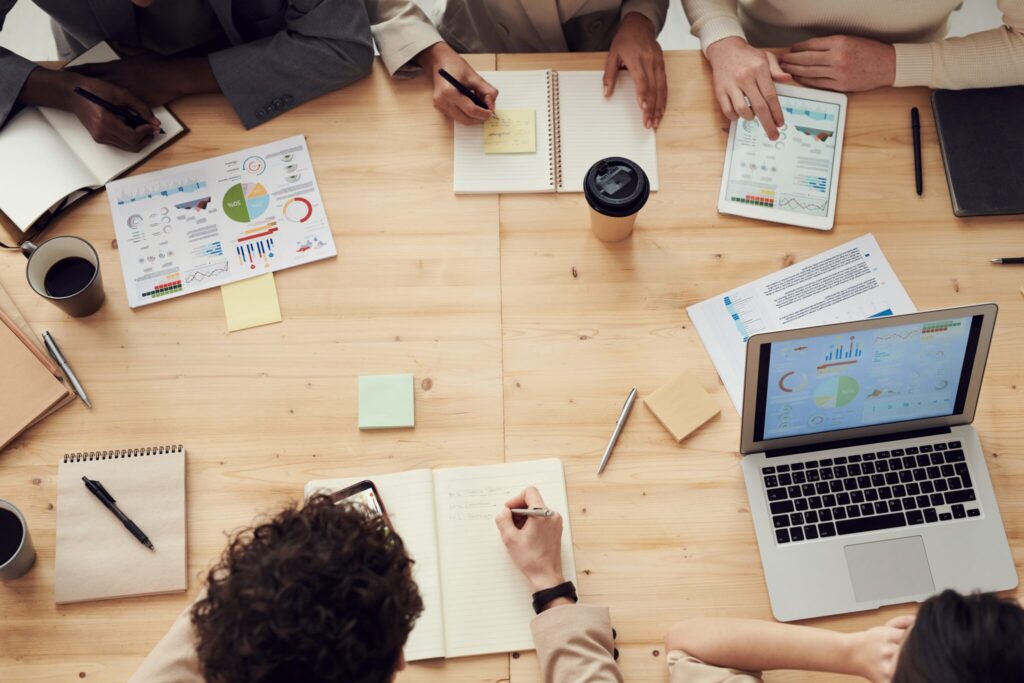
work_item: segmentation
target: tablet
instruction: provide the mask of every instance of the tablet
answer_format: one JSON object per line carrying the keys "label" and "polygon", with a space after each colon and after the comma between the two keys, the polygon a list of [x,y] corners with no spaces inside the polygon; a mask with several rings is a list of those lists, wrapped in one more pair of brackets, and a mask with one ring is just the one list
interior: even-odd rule
{"label": "tablet", "polygon": [[776,84],[785,120],[777,141],[770,141],[757,119],[734,121],[730,128],[718,206],[719,212],[803,227],[828,230],[833,226],[848,97],[841,93]]}

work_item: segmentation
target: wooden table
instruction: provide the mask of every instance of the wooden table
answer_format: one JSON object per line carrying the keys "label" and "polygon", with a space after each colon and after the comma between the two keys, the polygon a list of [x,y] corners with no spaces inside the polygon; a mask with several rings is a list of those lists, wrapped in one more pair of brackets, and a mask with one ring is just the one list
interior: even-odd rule
{"label": "wooden table", "polygon": [[[452,126],[432,110],[426,80],[391,81],[379,66],[371,78],[245,133],[222,98],[194,98],[175,106],[193,132],[141,169],[159,169],[301,133],[306,133],[337,243],[339,258],[276,274],[284,323],[227,335],[219,293],[209,291],[133,311],[127,308],[106,198],[94,197],[69,214],[53,232],[81,234],[99,248],[109,301],[87,320],[70,320],[27,289],[20,257],[0,258],[0,281],[36,329],[53,331],[96,402],[93,412],[76,403],[33,429],[0,454],[0,493],[25,511],[40,558],[26,578],[0,585],[0,680],[125,680],[200,588],[200,575],[218,557],[228,532],[300,495],[308,479],[560,456],[567,472],[580,592],[586,602],[610,605],[628,681],[665,680],[663,634],[674,619],[708,614],[771,618],[736,450],[739,421],[685,312],[686,306],[872,231],[919,309],[994,300],[1002,306],[977,421],[1019,572],[1024,561],[1024,464],[1016,456],[1024,441],[1018,417],[1024,374],[1016,357],[1024,341],[1020,270],[989,266],[988,258],[1021,250],[1018,219],[959,219],[952,216],[925,89],[862,93],[851,98],[835,230],[823,233],[717,215],[716,202],[728,125],[712,103],[709,72],[698,52],[667,55],[671,102],[658,136],[661,191],[652,196],[630,241],[606,246],[590,236],[582,195],[452,196]],[[66,451],[180,442],[188,448],[189,594],[54,607],[52,594],[57,460]],[[642,398],[684,368],[691,370],[720,403],[723,413],[679,446],[639,404],[604,476],[593,473],[625,394],[635,384]],[[407,371],[416,376],[417,426],[413,431],[362,433],[356,427],[356,376]],[[401,681],[540,681],[533,653],[411,665]],[[479,69],[601,69],[602,55],[475,55]],[[921,107],[926,189],[923,199],[914,193],[908,109]],[[868,627],[910,607],[816,622],[842,631]],[[782,671],[768,680],[827,680]]]}

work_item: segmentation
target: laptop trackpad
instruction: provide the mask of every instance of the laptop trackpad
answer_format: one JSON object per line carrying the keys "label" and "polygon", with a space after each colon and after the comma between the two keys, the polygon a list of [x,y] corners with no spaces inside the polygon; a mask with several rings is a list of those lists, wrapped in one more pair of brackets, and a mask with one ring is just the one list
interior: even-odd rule
{"label": "laptop trackpad", "polygon": [[902,538],[845,546],[845,552],[856,601],[861,602],[885,600],[934,593],[935,589],[923,540],[920,536]]}

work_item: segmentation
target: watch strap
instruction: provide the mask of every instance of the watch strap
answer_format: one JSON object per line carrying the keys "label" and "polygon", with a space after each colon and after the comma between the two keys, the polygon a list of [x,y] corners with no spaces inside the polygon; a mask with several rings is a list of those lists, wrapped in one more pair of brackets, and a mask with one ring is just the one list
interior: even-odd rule
{"label": "watch strap", "polygon": [[539,591],[533,594],[533,607],[536,614],[540,614],[549,603],[556,599],[566,597],[574,602],[578,602],[578,596],[574,585],[570,580],[553,587]]}

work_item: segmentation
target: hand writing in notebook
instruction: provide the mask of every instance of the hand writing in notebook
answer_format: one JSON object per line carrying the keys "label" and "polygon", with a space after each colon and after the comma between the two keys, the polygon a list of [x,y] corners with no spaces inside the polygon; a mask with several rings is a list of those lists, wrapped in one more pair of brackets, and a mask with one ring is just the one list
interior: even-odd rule
{"label": "hand writing in notebook", "polygon": [[529,581],[534,591],[539,591],[554,587],[565,581],[561,559],[561,541],[563,522],[561,515],[556,512],[548,516],[521,516],[512,514],[511,509],[536,508],[546,508],[545,503],[536,487],[528,487],[520,494],[507,502],[495,519],[503,541],[513,562]]}
{"label": "hand writing in notebook", "polygon": [[[416,61],[433,77],[433,102],[436,109],[455,121],[468,125],[478,124],[488,120],[495,108],[498,90],[485,80],[458,54],[444,42],[438,42],[417,54]],[[478,106],[461,94],[439,74],[439,69],[443,69],[464,85],[470,89],[487,104],[488,110]]]}
{"label": "hand writing in notebook", "polygon": [[[137,152],[151,142],[160,127],[160,122],[146,103],[129,90],[104,80],[66,71],[37,68],[29,75],[18,98],[20,104],[44,106],[69,111],[76,116],[96,142],[111,145],[128,151]],[[73,92],[76,86],[94,94],[113,104],[129,108],[146,120],[148,124],[132,128],[112,113]]]}
{"label": "hand writing in notebook", "polygon": [[614,91],[618,69],[625,68],[635,81],[637,102],[642,114],[645,128],[657,128],[666,110],[668,89],[662,49],[656,40],[657,30],[651,20],[637,12],[629,12],[622,20],[610,47],[606,60],[603,82],[605,97],[610,96]]}

